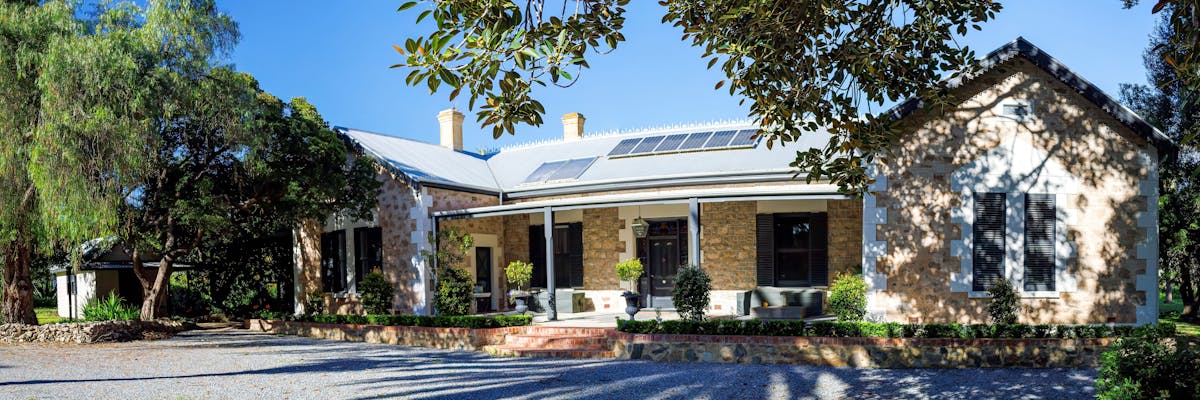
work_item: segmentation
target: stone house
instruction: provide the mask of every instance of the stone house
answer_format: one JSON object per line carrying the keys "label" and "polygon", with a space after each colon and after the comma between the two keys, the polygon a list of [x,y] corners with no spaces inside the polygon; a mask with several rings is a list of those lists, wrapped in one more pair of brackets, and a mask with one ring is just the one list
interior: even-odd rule
{"label": "stone house", "polygon": [[331,220],[306,224],[296,230],[297,312],[302,310],[304,293],[322,292],[336,312],[360,312],[355,287],[364,272],[379,268],[396,287],[395,312],[430,314],[434,270],[419,254],[430,247],[430,232],[453,226],[476,240],[464,266],[477,280],[477,311],[506,310],[504,266],[517,259],[535,264],[534,286],[555,294],[557,312],[620,311],[625,307],[614,267],[621,259],[641,258],[647,272],[637,284],[646,307],[669,307],[676,270],[685,265],[699,265],[713,276],[711,314],[796,317],[822,315],[826,289],[837,273],[861,273],[869,284],[869,312],[873,318],[904,322],[983,322],[987,288],[998,279],[1009,279],[1022,294],[1022,323],[1148,323],[1157,317],[1157,164],[1175,148],[1162,133],[1023,38],[988,54],[979,73],[948,81],[955,105],[935,115],[913,99],[892,110],[904,130],[890,154],[871,167],[876,180],[870,194],[860,197],[840,193],[834,185],[797,179],[788,165],[798,151],[824,146],[828,133],[806,133],[798,141],[769,149],[755,135],[759,128],[743,123],[696,125],[613,134],[585,135],[582,114],[564,115],[562,140],[505,149],[482,156],[462,150],[462,114],[450,109],[439,114],[441,143],[433,144],[351,129],[340,130],[359,155],[376,160],[384,190],[372,221]]}

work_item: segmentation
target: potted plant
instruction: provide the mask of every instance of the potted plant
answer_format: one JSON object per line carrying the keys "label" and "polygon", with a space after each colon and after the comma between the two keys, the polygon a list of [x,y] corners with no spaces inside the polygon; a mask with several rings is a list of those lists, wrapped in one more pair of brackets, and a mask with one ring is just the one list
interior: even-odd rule
{"label": "potted plant", "polygon": [[644,269],[640,259],[636,258],[632,258],[621,262],[616,265],[617,276],[620,281],[629,282],[629,290],[626,290],[622,295],[625,299],[627,304],[626,311],[630,316],[630,320],[632,320],[640,308],[638,300],[640,296],[637,292],[637,281],[643,273]]}
{"label": "potted plant", "polygon": [[507,295],[517,303],[514,310],[523,315],[528,309],[526,302],[530,294],[527,290],[532,277],[533,265],[527,262],[519,261],[513,261],[505,268],[505,272],[508,284],[512,288]]}

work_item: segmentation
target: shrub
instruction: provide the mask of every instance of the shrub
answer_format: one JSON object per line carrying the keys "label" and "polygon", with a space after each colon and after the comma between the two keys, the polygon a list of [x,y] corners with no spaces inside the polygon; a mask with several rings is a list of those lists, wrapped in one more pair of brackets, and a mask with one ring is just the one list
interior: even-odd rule
{"label": "shrub", "polygon": [[522,315],[484,317],[480,316],[444,316],[386,315],[351,315],[329,314],[318,314],[302,317],[300,321],[334,324],[372,325],[389,326],[439,327],[484,329],[530,325],[532,321],[532,316]]}
{"label": "shrub", "polygon": [[694,266],[690,266],[679,269],[672,295],[672,300],[675,307],[682,318],[688,321],[703,321],[710,301],[711,283],[711,277],[701,268]]}
{"label": "shrub", "polygon": [[88,301],[83,310],[84,321],[110,321],[114,320],[121,321],[139,319],[140,311],[137,307],[127,304],[120,296],[110,292],[107,297]]}
{"label": "shrub", "polygon": [[987,306],[987,311],[993,324],[1015,324],[1017,321],[1017,315],[1019,307],[1019,296],[1016,291],[1011,282],[1006,279],[1000,279],[994,283],[987,291],[991,298]]}
{"label": "shrub", "polygon": [[394,290],[391,284],[387,280],[382,273],[376,271],[367,274],[358,285],[358,289],[364,309],[369,314],[390,314],[393,307]]}
{"label": "shrub", "polygon": [[320,290],[313,290],[306,295],[306,306],[305,308],[306,314],[321,314],[325,312],[325,300],[324,293]]}
{"label": "shrub", "polygon": [[506,278],[511,289],[522,291],[527,289],[532,277],[533,266],[531,263],[520,261],[512,261],[505,269]]}
{"label": "shrub", "polygon": [[1101,365],[1095,385],[1098,391],[1097,399],[1115,399],[1200,398],[1200,345],[1180,339],[1167,339],[1156,336],[1118,339],[1108,351],[1104,352],[1100,358]]}
{"label": "shrub", "polygon": [[1167,337],[1175,335],[1176,326],[1168,323],[1135,327],[1129,326],[1085,325],[1053,325],[915,324],[860,322],[817,322],[809,323],[799,320],[761,320],[655,321],[618,321],[618,330],[629,333],[648,334],[742,335],[759,336],[870,337],[907,338],[1097,338],[1124,337]]}
{"label": "shrub", "polygon": [[469,273],[461,268],[453,267],[445,267],[440,269],[440,273],[437,280],[437,294],[435,298],[435,306],[440,315],[465,315],[470,313],[473,296],[474,284]]}
{"label": "shrub", "polygon": [[632,258],[619,262],[616,266],[616,270],[618,279],[623,282],[627,282],[630,284],[630,288],[629,292],[636,293],[638,289],[637,287],[636,280],[641,277],[644,271],[644,268],[639,258]]}
{"label": "shrub", "polygon": [[829,290],[829,310],[840,321],[862,321],[866,313],[867,289],[866,282],[860,274],[842,273],[837,276]]}

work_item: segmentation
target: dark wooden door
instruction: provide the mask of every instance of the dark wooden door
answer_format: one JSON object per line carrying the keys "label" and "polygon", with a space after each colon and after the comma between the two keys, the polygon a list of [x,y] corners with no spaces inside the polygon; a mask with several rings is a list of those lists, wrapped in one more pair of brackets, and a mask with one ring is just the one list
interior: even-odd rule
{"label": "dark wooden door", "polygon": [[680,255],[680,241],[674,237],[649,238],[648,242],[649,276],[652,296],[671,296],[675,283],[676,274],[679,267]]}

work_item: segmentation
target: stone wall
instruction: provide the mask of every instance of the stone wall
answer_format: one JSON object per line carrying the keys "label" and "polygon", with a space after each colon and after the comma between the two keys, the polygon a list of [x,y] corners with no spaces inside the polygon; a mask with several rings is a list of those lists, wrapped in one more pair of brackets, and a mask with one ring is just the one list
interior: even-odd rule
{"label": "stone wall", "polygon": [[[1049,158],[1045,162],[1059,164],[1079,181],[1079,192],[1064,196],[1058,207],[1079,210],[1079,217],[1065,221],[1066,239],[1074,254],[1066,260],[1065,278],[1078,286],[1047,296],[1022,299],[1021,323],[1134,323],[1137,308],[1146,304],[1155,278],[1148,273],[1147,257],[1140,256],[1139,245],[1157,247],[1150,239],[1157,214],[1147,211],[1154,201],[1144,193],[1153,193],[1156,153],[1143,139],[1072,89],[1023,58],[1019,57],[989,70],[952,94],[962,102],[941,116],[931,116],[919,112],[905,119],[907,133],[892,149],[893,157],[880,161],[876,171],[881,174],[871,214],[887,218],[872,225],[881,255],[867,260],[867,272],[878,292],[873,296],[871,308],[892,321],[947,322],[973,323],[986,321],[985,298],[969,298],[969,293],[952,291],[952,281],[964,268],[962,260],[952,249],[952,242],[964,239],[963,225],[954,219],[955,209],[964,205],[964,197],[952,188],[951,174],[1005,143],[1027,143]],[[1031,100],[1034,118],[1020,122],[999,114],[1006,99]],[[1137,287],[1135,276],[1147,274],[1146,288]]]}
{"label": "stone wall", "polygon": [[583,248],[584,289],[591,290],[611,290],[619,287],[615,266],[619,261],[620,256],[626,247],[625,241],[619,240],[620,230],[625,228],[624,221],[619,218],[617,208],[583,209]]}
{"label": "stone wall", "polygon": [[827,204],[828,227],[829,231],[828,256],[830,275],[829,280],[831,284],[838,273],[846,273],[861,274],[862,246],[862,209],[863,205],[861,199],[853,199],[849,200],[830,200]]}
{"label": "stone wall", "polygon": [[1075,368],[1096,366],[1099,354],[1106,349],[1113,339],[952,339],[882,338],[778,337],[741,336],[664,335],[623,334],[614,342],[614,352],[619,359],[647,360],[665,362],[766,364],[790,364],[841,367],[874,368],[987,368],[1010,367],[1039,368]]}
{"label": "stone wall", "polygon": [[[1075,368],[1096,366],[1098,357],[1115,339],[954,339],[791,337],[691,335],[658,335],[632,334],[606,329],[602,335],[608,338],[616,358],[668,362],[767,364],[785,364],[869,368],[987,368],[1010,367],[1041,368]],[[252,320],[248,324],[251,331],[296,335],[332,340],[480,351],[486,346],[504,344],[508,335],[561,334],[563,329],[532,326],[484,329],[322,324],[317,323]],[[580,328],[592,334],[596,328]]]}
{"label": "stone wall", "polygon": [[248,323],[251,330],[271,333],[303,336],[321,339],[435,348],[445,349],[482,351],[483,346],[501,344],[509,334],[523,333],[525,327],[516,327],[485,329],[449,328],[395,326],[325,324],[306,322],[253,320]]}
{"label": "stone wall", "polygon": [[712,276],[712,290],[752,290],[756,285],[756,230],[755,225],[756,203],[752,201],[707,203],[701,205],[701,233],[702,267]]}
{"label": "stone wall", "polygon": [[170,320],[157,320],[153,321],[112,321],[50,324],[42,325],[0,324],[0,343],[68,343],[83,344],[109,342],[121,342],[148,339],[159,339],[169,337],[185,329],[183,323]]}
{"label": "stone wall", "polygon": [[[420,282],[422,278],[421,266],[413,261],[419,258],[419,245],[417,241],[421,239],[418,224],[414,216],[420,214],[421,208],[414,191],[401,181],[393,178],[390,173],[380,170],[376,178],[384,184],[378,199],[377,220],[382,235],[383,273],[395,290],[393,301],[395,309],[403,313],[414,313],[422,307],[422,299],[425,293],[419,293],[414,282]],[[332,302],[327,304],[339,306],[337,310],[347,313],[360,312],[361,308],[356,301],[338,303]],[[347,237],[348,246],[353,244],[353,237]]]}

